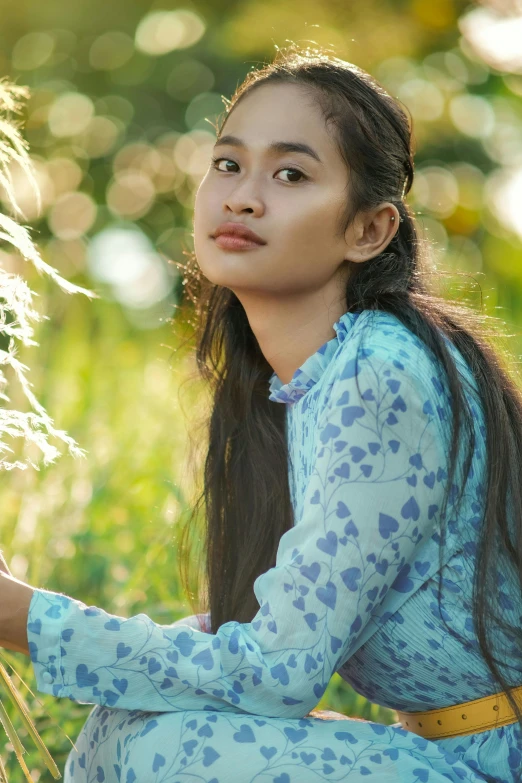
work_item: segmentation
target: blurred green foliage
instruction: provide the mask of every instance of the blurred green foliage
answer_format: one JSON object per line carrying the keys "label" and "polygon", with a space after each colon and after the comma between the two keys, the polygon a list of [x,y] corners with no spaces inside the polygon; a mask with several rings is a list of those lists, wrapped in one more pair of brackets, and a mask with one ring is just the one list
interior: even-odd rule
{"label": "blurred green foliage", "polygon": [[[182,294],[181,278],[173,261],[183,261],[183,251],[192,249],[191,227],[194,193],[208,166],[216,122],[233,90],[251,68],[274,57],[274,45],[315,42],[374,74],[412,113],[416,146],[416,182],[407,200],[413,205],[441,272],[449,272],[447,293],[506,320],[516,330],[522,320],[522,224],[518,205],[522,197],[522,75],[485,63],[460,23],[470,6],[457,0],[356,0],[348,5],[330,0],[252,0],[246,3],[201,0],[184,8],[126,0],[43,3],[32,0],[0,0],[0,74],[32,89],[22,121],[44,203],[40,212],[23,174],[13,169],[15,192],[44,259],[73,282],[96,290],[103,296],[94,302],[64,294],[51,282],[38,278],[20,259],[0,246],[0,264],[10,271],[22,273],[40,297],[36,306],[50,318],[35,329],[39,347],[20,352],[38,397],[58,426],[68,431],[88,454],[79,461],[65,455],[52,466],[1,474],[2,498],[0,540],[14,575],[38,587],[56,590],[125,617],[142,611],[165,625],[193,611],[177,580],[176,531],[193,499],[197,482],[188,470],[187,436],[205,392],[190,374],[195,370],[183,308],[174,323],[169,322]],[[92,707],[40,694],[26,698],[36,725],[61,770],[83,723]],[[335,674],[319,706],[391,724],[397,714],[365,700]],[[19,654],[6,652],[4,657],[33,688],[31,663]],[[0,743],[11,783],[24,779],[13,754]],[[28,764],[36,780],[43,767],[28,741]],[[517,331],[508,347],[518,358],[522,343]],[[13,408],[22,402],[16,390],[10,395]]]}

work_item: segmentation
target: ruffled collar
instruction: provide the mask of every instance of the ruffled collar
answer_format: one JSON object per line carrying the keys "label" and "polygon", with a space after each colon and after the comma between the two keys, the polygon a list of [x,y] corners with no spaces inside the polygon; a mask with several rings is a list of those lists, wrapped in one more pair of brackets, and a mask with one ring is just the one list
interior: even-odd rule
{"label": "ruffled collar", "polygon": [[333,326],[337,335],[325,343],[296,370],[291,380],[284,385],[274,371],[269,381],[269,387],[270,391],[269,400],[286,404],[295,403],[309,391],[319,380],[330,363],[338,348],[350,331],[362,311],[344,313]]}

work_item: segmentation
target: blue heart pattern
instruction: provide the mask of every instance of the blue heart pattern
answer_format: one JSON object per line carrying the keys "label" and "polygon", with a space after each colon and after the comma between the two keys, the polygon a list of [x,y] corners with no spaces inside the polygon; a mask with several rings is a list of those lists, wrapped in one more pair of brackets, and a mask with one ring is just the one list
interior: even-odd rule
{"label": "blue heart pattern", "polygon": [[[439,616],[432,583],[440,554],[440,512],[448,477],[446,422],[451,406],[437,361],[398,319],[374,310],[349,315],[337,325],[353,328],[349,338],[329,344],[295,380],[316,386],[306,403],[287,407],[289,478],[296,523],[279,540],[275,565],[257,577],[254,587],[259,610],[249,623],[225,622],[214,634],[200,629],[197,618],[168,625],[155,624],[145,613],[126,619],[49,591],[35,590],[27,623],[29,650],[40,690],[123,714],[127,711],[157,712],[157,725],[138,740],[155,748],[145,772],[125,759],[126,747],[118,761],[122,782],[131,768],[139,780],[153,774],[177,779],[170,765],[176,742],[159,742],[164,722],[185,721],[178,746],[187,776],[219,779],[231,758],[258,759],[259,778],[296,782],[307,777],[342,779],[353,758],[349,736],[338,746],[315,734],[312,726],[298,724],[320,699],[336,670],[372,701],[414,709],[453,699],[465,701],[477,694],[467,650],[452,639],[448,654],[458,671],[446,670],[438,654],[448,638],[443,619],[454,619],[459,605],[465,616],[457,618],[473,649],[473,628],[467,622],[464,572],[455,567],[442,583],[444,595],[451,594]],[[444,546],[474,561],[471,520],[481,519],[484,439],[479,436],[460,515],[451,513]],[[412,738],[388,729],[386,736],[374,734],[372,726],[348,726],[347,735],[364,738],[372,752],[354,767],[354,779],[381,771],[398,736],[411,749]],[[517,600],[503,584],[503,611],[517,611]],[[85,748],[90,780],[101,774],[89,747]],[[405,765],[404,779],[414,783],[412,771],[423,764]],[[454,483],[452,497],[462,488]]]}

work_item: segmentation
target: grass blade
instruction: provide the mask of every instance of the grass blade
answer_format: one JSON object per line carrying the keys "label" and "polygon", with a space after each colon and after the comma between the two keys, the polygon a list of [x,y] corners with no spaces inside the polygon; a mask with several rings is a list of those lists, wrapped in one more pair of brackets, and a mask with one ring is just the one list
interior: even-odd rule
{"label": "grass blade", "polygon": [[7,774],[4,766],[0,756],[0,783],[8,783]]}
{"label": "grass blade", "polygon": [[62,777],[58,768],[44,743],[39,735],[20,694],[18,692],[11,680],[4,666],[0,662],[0,677],[3,681],[7,689],[11,701],[17,710],[26,729],[34,741],[43,760],[55,780]]}
{"label": "grass blade", "polygon": [[0,721],[6,733],[9,740],[13,746],[16,755],[20,765],[28,782],[29,783],[34,783],[23,757],[23,755],[26,751],[21,742],[8,715],[2,702],[0,700]]}

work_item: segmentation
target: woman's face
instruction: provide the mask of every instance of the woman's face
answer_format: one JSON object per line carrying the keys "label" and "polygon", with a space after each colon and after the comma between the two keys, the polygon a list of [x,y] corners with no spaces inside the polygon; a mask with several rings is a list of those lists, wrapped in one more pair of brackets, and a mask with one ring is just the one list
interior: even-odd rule
{"label": "woman's face", "polygon": [[[239,298],[264,297],[271,300],[298,297],[320,297],[337,282],[337,278],[346,268],[342,261],[350,257],[351,231],[339,235],[339,219],[346,206],[348,171],[326,126],[321,111],[309,91],[301,86],[285,84],[267,84],[259,87],[240,101],[227,118],[220,137],[234,136],[243,144],[217,142],[212,155],[222,160],[210,166],[197,191],[194,210],[194,239],[197,261],[203,273],[212,283],[230,288]],[[244,224],[267,243],[241,251],[220,247],[212,236],[220,224],[229,221]],[[295,142],[309,146],[312,152],[271,150],[270,145],[276,142]]]}

